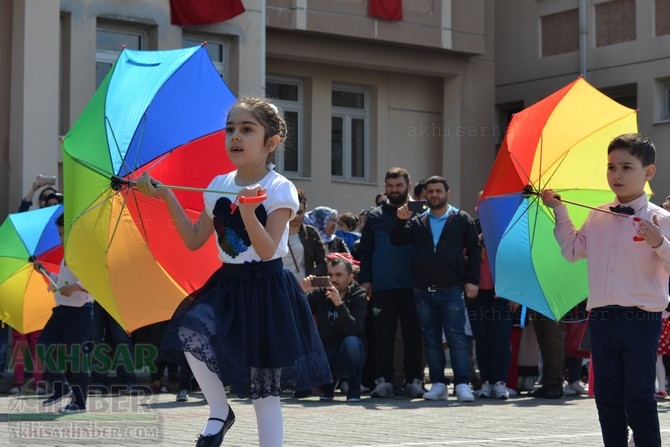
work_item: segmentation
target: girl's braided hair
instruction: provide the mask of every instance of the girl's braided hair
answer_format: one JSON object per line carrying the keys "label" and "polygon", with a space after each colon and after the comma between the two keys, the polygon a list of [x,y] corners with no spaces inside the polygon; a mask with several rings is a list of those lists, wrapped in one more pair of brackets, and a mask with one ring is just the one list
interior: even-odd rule
{"label": "girl's braided hair", "polygon": [[[266,99],[257,97],[245,97],[237,101],[231,109],[240,108],[248,109],[251,113],[265,129],[265,142],[276,135],[280,136],[280,142],[278,146],[285,140],[287,133],[287,127],[284,119],[275,105],[271,103]],[[276,148],[272,153],[268,155],[268,163],[274,163],[276,158]]]}

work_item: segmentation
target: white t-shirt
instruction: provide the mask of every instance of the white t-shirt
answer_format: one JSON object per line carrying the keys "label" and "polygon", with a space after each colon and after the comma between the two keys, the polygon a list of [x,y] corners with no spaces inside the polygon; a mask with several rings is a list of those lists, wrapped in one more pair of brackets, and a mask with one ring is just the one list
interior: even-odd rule
{"label": "white t-shirt", "polygon": [[87,303],[92,303],[94,300],[88,291],[75,291],[69,296],[62,295],[59,291],[62,287],[76,283],[83,288],[82,285],[74,274],[65,263],[65,259],[63,259],[60,265],[60,269],[58,274],[50,272],[49,277],[55,282],[58,289],[54,293],[54,298],[57,306],[60,305],[74,307],[80,307]]}
{"label": "white t-shirt", "polygon": [[[261,260],[251,243],[238,208],[231,214],[231,204],[237,199],[237,194],[244,186],[238,186],[235,182],[237,170],[229,173],[215,177],[206,189],[227,192],[223,194],[211,192],[204,192],[205,211],[212,217],[216,234],[220,261],[227,263],[241,263]],[[265,226],[267,216],[277,209],[286,208],[291,210],[289,221],[294,217],[299,206],[296,187],[290,181],[271,169],[257,184],[266,189],[267,197],[255,210],[261,224]],[[276,251],[271,259],[283,258],[288,252],[288,221]]]}

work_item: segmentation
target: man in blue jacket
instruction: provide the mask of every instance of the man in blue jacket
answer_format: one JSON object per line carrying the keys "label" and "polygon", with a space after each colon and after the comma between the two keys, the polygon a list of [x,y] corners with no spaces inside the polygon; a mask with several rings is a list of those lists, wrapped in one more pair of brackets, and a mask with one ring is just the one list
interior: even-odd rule
{"label": "man in blue jacket", "polygon": [[422,329],[432,388],[422,396],[426,400],[446,400],[448,396],[444,371],[446,364],[442,341],[443,332],[448,343],[454,375],[455,391],[458,400],[462,402],[475,401],[469,385],[469,352],[465,329],[465,306],[463,294],[472,299],[477,296],[480,273],[481,252],[476,225],[468,214],[448,204],[450,192],[446,180],[438,175],[427,178],[425,191],[429,211],[415,217],[405,204],[397,209],[397,217],[391,232],[391,242],[395,244],[412,244],[415,251],[412,262],[415,280],[414,294],[419,322]]}
{"label": "man in blue jacket", "polygon": [[411,263],[414,253],[412,245],[396,246],[391,243],[390,234],[396,218],[396,210],[407,203],[410,185],[409,173],[405,169],[397,167],[389,169],[385,176],[385,190],[389,201],[370,211],[360,240],[359,253],[361,265],[358,280],[371,299],[371,308],[374,338],[375,386],[371,393],[372,397],[393,397],[394,345],[398,322],[400,319],[404,348],[404,356],[405,392],[408,397],[421,397],[423,393],[423,375],[421,332],[417,318],[413,292],[414,278]]}

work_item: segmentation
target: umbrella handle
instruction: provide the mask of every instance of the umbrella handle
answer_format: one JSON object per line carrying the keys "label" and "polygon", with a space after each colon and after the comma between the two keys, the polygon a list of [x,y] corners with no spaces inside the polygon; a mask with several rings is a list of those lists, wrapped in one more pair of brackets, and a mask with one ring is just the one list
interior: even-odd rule
{"label": "umbrella handle", "polygon": [[258,196],[255,197],[251,196],[239,196],[238,199],[240,203],[255,203],[262,202],[267,199],[267,194],[261,193],[259,192]]}
{"label": "umbrella handle", "polygon": [[39,262],[35,256],[30,256],[29,258],[29,262],[33,263],[33,264],[37,262],[39,265],[38,269],[41,274],[46,277],[53,287],[57,289],[57,285],[53,280],[48,273]]}

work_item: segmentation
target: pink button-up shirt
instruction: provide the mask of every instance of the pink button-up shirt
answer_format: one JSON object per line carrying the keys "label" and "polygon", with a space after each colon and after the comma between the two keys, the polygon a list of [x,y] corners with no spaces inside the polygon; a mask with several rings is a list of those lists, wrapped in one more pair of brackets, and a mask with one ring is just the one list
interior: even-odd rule
{"label": "pink button-up shirt", "polygon": [[[635,231],[632,216],[620,217],[597,211],[591,211],[581,228],[577,231],[571,221],[566,207],[562,205],[555,208],[556,223],[555,235],[565,257],[570,263],[587,257],[589,285],[588,309],[610,305],[633,306],[652,312],[665,310],[669,301],[668,292],[670,268],[670,213],[647,200],[648,196],[644,195],[625,205],[630,206],[635,210],[635,215],[650,221],[655,214],[665,238],[660,246],[654,250],[646,241],[634,241]],[[608,211],[610,206],[619,205],[618,201],[599,207]]]}

